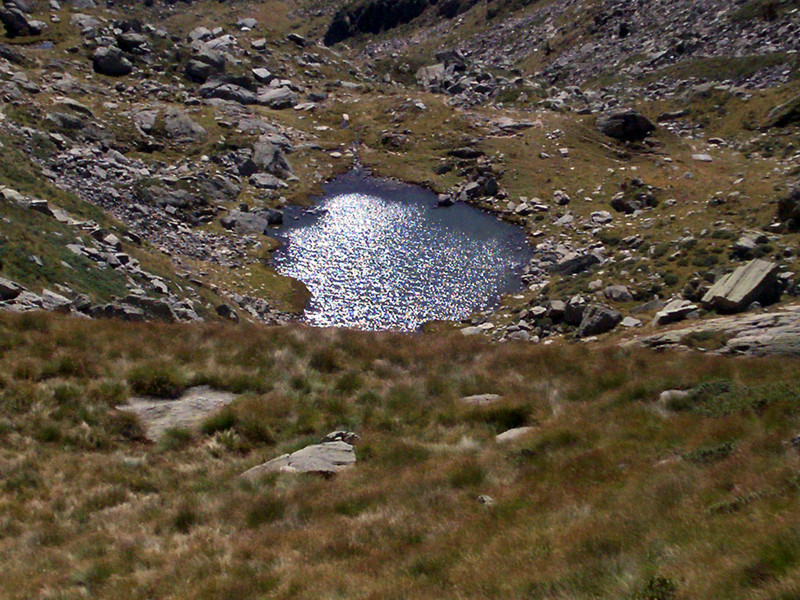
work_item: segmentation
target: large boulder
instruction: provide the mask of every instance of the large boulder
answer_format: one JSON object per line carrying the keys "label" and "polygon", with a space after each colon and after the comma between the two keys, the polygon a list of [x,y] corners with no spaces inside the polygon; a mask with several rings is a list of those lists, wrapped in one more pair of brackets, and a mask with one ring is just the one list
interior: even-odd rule
{"label": "large boulder", "polygon": [[95,72],[105,75],[116,77],[127,75],[133,70],[133,65],[126,57],[120,48],[116,46],[102,46],[97,48],[93,56],[93,65]]}
{"label": "large boulder", "polygon": [[659,311],[655,314],[654,323],[657,325],[665,325],[681,321],[697,311],[698,307],[688,300],[678,298],[671,301]]}
{"label": "large boulder", "polygon": [[202,126],[195,122],[184,112],[174,107],[171,107],[164,110],[163,116],[164,122],[164,127],[167,137],[178,143],[193,143],[198,142],[205,138],[207,134],[206,130]]}
{"label": "large boulder", "polygon": [[643,210],[656,207],[659,203],[655,193],[657,189],[644,183],[641,179],[636,178],[622,184],[621,191],[611,198],[611,205],[614,210],[627,214],[632,214],[638,210]]}
{"label": "large boulder", "polygon": [[779,269],[779,264],[757,259],[737,268],[734,272],[723,277],[712,286],[702,299],[704,305],[722,312],[736,312],[746,309],[754,302],[769,303],[777,300],[780,296],[781,291],[777,276]]}
{"label": "large boulder", "polygon": [[208,65],[217,71],[224,71],[226,64],[226,58],[224,53],[219,50],[212,48],[207,44],[200,41],[196,41],[191,45],[192,59]]}
{"label": "large boulder", "polygon": [[600,115],[597,119],[597,128],[605,135],[621,141],[639,141],[645,138],[656,129],[655,125],[646,117],[635,110],[629,109],[623,109],[610,112]]}
{"label": "large boulder", "polygon": [[274,141],[270,135],[266,134],[261,136],[253,146],[253,152],[250,158],[239,166],[239,173],[246,177],[259,172],[272,174],[283,179],[292,177],[293,173],[292,168],[283,151],[279,145]]}
{"label": "large boulder", "polygon": [[780,199],[778,205],[777,217],[782,225],[791,231],[795,231],[800,229],[800,184]]}
{"label": "large boulder", "polygon": [[236,230],[242,233],[253,234],[268,234],[270,226],[282,224],[283,220],[283,212],[272,209],[260,209],[259,211],[253,212],[231,211],[231,213],[221,218],[220,223],[225,229],[232,230]]}
{"label": "large boulder", "polygon": [[45,23],[38,21],[28,19],[22,11],[17,8],[6,6],[0,10],[0,19],[5,27],[6,33],[8,38],[33,36],[40,35],[46,27]]}
{"label": "large boulder", "polygon": [[213,98],[231,101],[246,105],[255,104],[257,100],[255,94],[249,90],[236,84],[220,80],[211,80],[203,84],[198,91],[201,97],[209,99]]}
{"label": "large boulder", "polygon": [[594,252],[587,253],[573,252],[567,254],[558,261],[549,267],[549,271],[554,274],[571,275],[583,272],[589,269],[589,268],[602,262],[602,257]]}
{"label": "large boulder", "polygon": [[440,85],[444,81],[446,73],[446,66],[442,63],[419,68],[416,74],[416,78],[419,85],[426,89],[434,89]]}
{"label": "large boulder", "polygon": [[622,315],[617,311],[603,305],[595,304],[587,307],[583,314],[583,318],[575,335],[579,338],[602,334],[613,330],[622,320]]}
{"label": "large boulder", "polygon": [[193,82],[202,84],[206,82],[216,71],[214,67],[206,63],[196,60],[189,60],[186,65],[184,72],[187,79]]}
{"label": "large boulder", "polygon": [[4,278],[0,278],[0,301],[8,301],[13,300],[21,294],[25,289],[14,282]]}
{"label": "large boulder", "polygon": [[356,458],[353,446],[343,441],[334,441],[308,446],[291,454],[286,454],[254,467],[242,474],[244,478],[253,480],[265,474],[274,473],[315,473],[328,476],[333,475],[355,464]]}
{"label": "large boulder", "polygon": [[258,95],[258,103],[273,109],[280,110],[295,107],[298,103],[298,96],[289,88],[285,86],[281,87],[268,89]]}
{"label": "large boulder", "polygon": [[787,102],[772,109],[768,115],[766,123],[766,127],[785,127],[800,122],[800,95],[794,97]]}

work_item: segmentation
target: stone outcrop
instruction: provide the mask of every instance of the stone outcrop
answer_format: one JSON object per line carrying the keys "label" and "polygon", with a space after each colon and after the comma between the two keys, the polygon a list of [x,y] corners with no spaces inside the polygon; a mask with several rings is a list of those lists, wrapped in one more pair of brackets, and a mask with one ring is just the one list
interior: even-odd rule
{"label": "stone outcrop", "polygon": [[723,312],[737,312],[745,309],[754,302],[770,302],[775,300],[780,294],[777,281],[778,265],[767,261],[756,259],[738,268],[732,273],[723,277],[713,285],[709,291],[702,297],[702,302],[705,306]]}
{"label": "stone outcrop", "polygon": [[242,477],[252,480],[269,473],[315,473],[330,476],[350,467],[356,463],[356,455],[352,445],[343,441],[332,441],[309,446],[290,454],[285,454],[258,466],[254,467],[242,474]]}
{"label": "stone outcrop", "polygon": [[133,69],[133,65],[125,56],[121,49],[115,46],[101,46],[94,52],[93,59],[93,66],[95,71],[101,74],[115,77],[124,76],[130,74]]}
{"label": "stone outcrop", "polygon": [[627,109],[625,110],[618,110],[600,115],[597,120],[597,128],[605,135],[621,141],[629,142],[642,140],[652,133],[656,128],[654,124],[645,116],[634,110]]}
{"label": "stone outcrop", "polygon": [[231,393],[217,391],[204,386],[189,389],[176,400],[155,400],[148,398],[132,398],[127,405],[117,406],[118,410],[135,414],[145,427],[147,437],[153,441],[157,441],[167,429],[177,428],[186,429],[194,429],[200,426],[203,419],[211,413],[232,403],[237,397]]}
{"label": "stone outcrop", "polygon": [[617,311],[602,305],[595,304],[587,307],[583,313],[582,319],[576,333],[576,337],[581,338],[602,334],[613,330],[622,320],[622,315]]}

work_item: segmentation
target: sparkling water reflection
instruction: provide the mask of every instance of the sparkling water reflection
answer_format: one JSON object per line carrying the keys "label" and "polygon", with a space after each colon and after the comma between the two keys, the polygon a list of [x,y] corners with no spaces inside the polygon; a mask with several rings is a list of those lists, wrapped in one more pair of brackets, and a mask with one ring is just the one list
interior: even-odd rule
{"label": "sparkling water reflection", "polygon": [[523,231],[475,208],[459,205],[444,209],[437,208],[435,195],[421,188],[362,176],[353,172],[327,185],[324,195],[312,210],[289,209],[278,237],[285,243],[273,256],[278,272],[303,281],[313,295],[304,315],[309,323],[319,326],[337,326],[376,330],[388,329],[413,330],[430,320],[458,320],[497,301],[501,294],[520,289],[519,272],[532,255]]}

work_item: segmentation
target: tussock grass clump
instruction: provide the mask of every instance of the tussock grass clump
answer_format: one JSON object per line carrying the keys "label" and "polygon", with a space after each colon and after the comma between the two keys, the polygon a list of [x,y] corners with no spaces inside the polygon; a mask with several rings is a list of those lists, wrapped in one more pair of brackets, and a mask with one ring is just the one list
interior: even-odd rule
{"label": "tussock grass clump", "polygon": [[127,381],[133,392],[139,395],[166,399],[179,397],[185,390],[187,386],[186,380],[176,367],[160,362],[153,362],[134,367],[128,372]]}

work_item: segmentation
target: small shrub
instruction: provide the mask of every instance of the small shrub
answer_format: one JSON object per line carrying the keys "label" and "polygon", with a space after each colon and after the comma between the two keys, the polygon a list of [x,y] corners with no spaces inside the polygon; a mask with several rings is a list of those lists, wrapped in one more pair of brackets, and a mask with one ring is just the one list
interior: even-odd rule
{"label": "small shrub", "polygon": [[335,385],[335,391],[342,394],[351,394],[357,391],[362,387],[363,383],[361,375],[355,371],[348,371],[338,378]]}
{"label": "small shrub", "polygon": [[128,392],[126,385],[122,382],[114,380],[103,380],[94,384],[89,387],[88,394],[89,398],[94,401],[111,407],[123,404],[127,398]]}
{"label": "small shrub", "polygon": [[109,412],[106,418],[106,429],[109,434],[114,437],[129,441],[138,442],[146,441],[146,432],[144,427],[137,415],[129,411],[119,410]]}
{"label": "small shrub", "polygon": [[735,451],[735,442],[728,441],[722,443],[698,448],[689,452],[684,455],[686,459],[697,464],[708,464],[722,460],[730,456]]}
{"label": "small shrub", "polygon": [[210,416],[204,421],[201,427],[201,432],[206,435],[210,435],[227,430],[232,429],[236,426],[238,421],[236,413],[229,407],[226,407]]}
{"label": "small shrub", "polygon": [[249,528],[256,528],[264,524],[274,522],[283,518],[286,508],[285,502],[282,500],[273,496],[261,496],[255,503],[248,512],[246,521]]}
{"label": "small shrub", "polygon": [[61,384],[53,388],[53,397],[55,401],[60,407],[73,408],[77,406],[82,390],[74,385],[66,384]]}
{"label": "small shrub", "polygon": [[161,448],[164,450],[178,450],[184,448],[192,442],[193,438],[191,431],[185,428],[174,427],[165,430],[161,437],[160,442]]}
{"label": "small shrub", "polygon": [[335,349],[330,347],[326,347],[314,351],[311,355],[309,361],[309,366],[314,369],[322,373],[330,374],[339,371],[341,367],[339,362],[339,358]]}
{"label": "small shrub", "polygon": [[54,443],[60,441],[62,437],[59,427],[53,423],[48,423],[35,428],[34,437],[39,443]]}
{"label": "small shrub", "polygon": [[179,397],[186,388],[186,382],[176,368],[162,363],[150,363],[133,368],[128,374],[128,383],[135,394],[167,399]]}
{"label": "small shrub", "polygon": [[89,378],[95,375],[95,367],[84,357],[71,354],[63,354],[45,363],[39,374],[39,380],[44,380],[56,378]]}
{"label": "small shrub", "polygon": [[185,505],[180,508],[173,518],[172,523],[172,528],[177,532],[185,534],[198,522],[199,518],[194,508],[188,505]]}
{"label": "small shrub", "polygon": [[649,579],[640,592],[634,596],[635,600],[672,600],[676,595],[678,588],[674,581],[668,578],[657,576]]}

